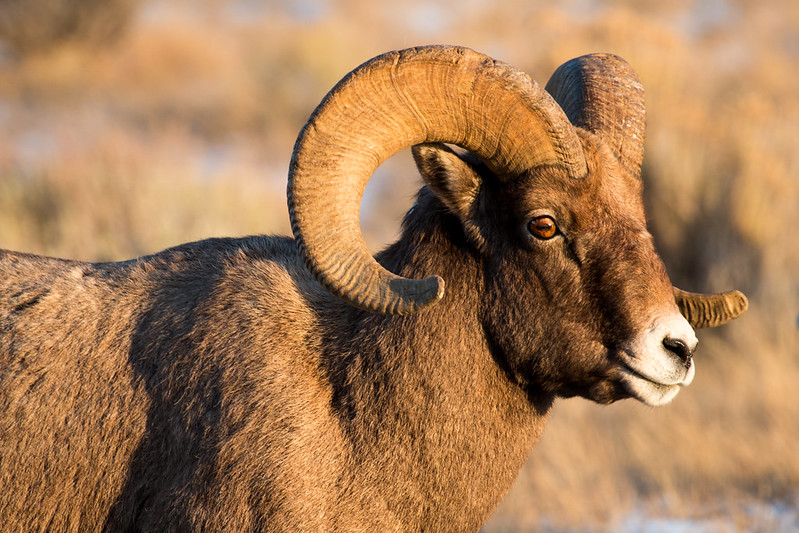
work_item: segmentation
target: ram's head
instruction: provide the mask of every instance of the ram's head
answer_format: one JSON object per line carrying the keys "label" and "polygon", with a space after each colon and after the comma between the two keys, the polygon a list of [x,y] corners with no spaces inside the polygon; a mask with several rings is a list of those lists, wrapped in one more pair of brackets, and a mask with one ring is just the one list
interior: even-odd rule
{"label": "ram's head", "polygon": [[[644,134],[643,89],[629,65],[616,56],[596,54],[575,59],[558,68],[544,91],[522,72],[465,48],[428,47],[387,54],[360,66],[335,87],[319,107],[298,139],[291,170],[289,200],[292,225],[306,264],[328,290],[353,305],[372,312],[399,314],[417,312],[443,298],[445,281],[435,275],[422,280],[403,279],[385,270],[368,253],[358,227],[358,208],[364,185],[380,162],[404,147],[413,146],[416,162],[436,202],[442,202],[484,267],[485,288],[480,296],[485,334],[501,363],[522,387],[564,396],[581,395],[603,403],[630,396],[652,405],[664,404],[694,378],[693,352],[697,343],[692,327],[718,326],[744,312],[747,300],[738,292],[708,296],[673,289],[646,228],[640,181]],[[457,152],[443,142],[462,147]]]}

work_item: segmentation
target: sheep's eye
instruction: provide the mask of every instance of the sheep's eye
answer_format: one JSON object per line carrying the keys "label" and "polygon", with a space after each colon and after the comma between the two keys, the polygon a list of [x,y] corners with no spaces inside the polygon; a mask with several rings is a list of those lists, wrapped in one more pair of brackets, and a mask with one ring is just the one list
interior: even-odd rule
{"label": "sheep's eye", "polygon": [[550,216],[538,216],[530,221],[528,225],[528,229],[531,234],[536,237],[544,240],[552,238],[557,234],[558,230],[556,223]]}

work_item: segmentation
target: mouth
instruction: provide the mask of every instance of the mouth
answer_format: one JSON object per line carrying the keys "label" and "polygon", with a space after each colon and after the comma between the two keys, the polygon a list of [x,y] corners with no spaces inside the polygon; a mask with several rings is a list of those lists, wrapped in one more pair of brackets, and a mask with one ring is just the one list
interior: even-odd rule
{"label": "mouth", "polygon": [[633,359],[631,360],[623,360],[619,368],[621,379],[631,396],[650,406],[661,406],[667,404],[677,395],[681,388],[688,385],[693,381],[695,374],[695,366],[692,360],[687,370],[681,377],[673,376],[655,377],[641,368],[641,364],[634,364],[640,360]]}
{"label": "mouth", "polygon": [[619,382],[627,391],[629,395],[650,406],[658,406],[667,404],[676,396],[681,388],[690,384],[695,377],[695,364],[693,360],[693,354],[698,342],[692,328],[684,318],[677,313],[670,313],[654,320],[651,327],[643,329],[615,352]]}

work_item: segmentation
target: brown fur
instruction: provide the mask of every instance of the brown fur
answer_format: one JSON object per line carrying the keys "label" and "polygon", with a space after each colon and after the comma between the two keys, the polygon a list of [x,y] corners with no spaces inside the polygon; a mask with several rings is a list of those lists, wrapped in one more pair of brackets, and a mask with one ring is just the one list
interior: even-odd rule
{"label": "brown fur", "polygon": [[[641,327],[651,309],[674,304],[670,285],[646,231],[638,181],[618,173],[618,164],[594,136],[583,134],[591,175],[584,181],[569,180],[556,168],[535,169],[504,183],[475,161],[433,146],[416,159],[439,196],[424,187],[397,243],[377,257],[388,268],[408,278],[440,273],[448,285],[443,301],[429,309],[409,316],[377,316],[346,306],[325,292],[302,266],[292,240],[272,237],[205,240],[125,263],[89,264],[0,251],[0,514],[5,531],[141,530],[145,531],[346,530],[477,530],[505,494],[540,434],[553,398],[578,394],[605,403],[629,396],[614,373],[614,348]],[[444,168],[446,172],[470,172],[480,179],[467,204],[428,176]],[[526,221],[539,209],[552,210],[567,237],[538,242],[526,233]]]}

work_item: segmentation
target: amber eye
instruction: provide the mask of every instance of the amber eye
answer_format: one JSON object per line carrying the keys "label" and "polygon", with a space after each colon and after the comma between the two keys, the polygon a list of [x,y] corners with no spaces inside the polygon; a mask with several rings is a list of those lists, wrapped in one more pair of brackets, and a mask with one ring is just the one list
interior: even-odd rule
{"label": "amber eye", "polygon": [[528,229],[531,234],[537,238],[546,240],[552,238],[557,234],[558,230],[556,223],[550,216],[538,216],[530,221],[528,225]]}

